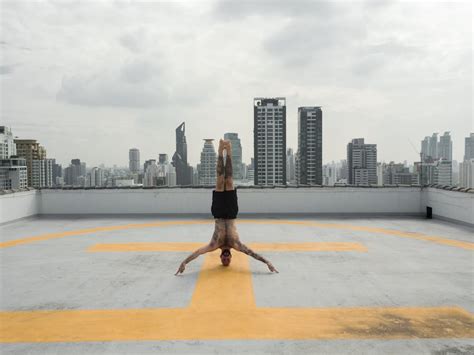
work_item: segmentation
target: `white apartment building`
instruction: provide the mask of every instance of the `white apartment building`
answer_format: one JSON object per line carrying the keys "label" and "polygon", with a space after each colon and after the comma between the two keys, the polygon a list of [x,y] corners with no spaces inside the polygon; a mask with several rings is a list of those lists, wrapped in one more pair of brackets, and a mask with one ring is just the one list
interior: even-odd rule
{"label": "white apartment building", "polygon": [[28,184],[27,168],[26,163],[26,159],[22,158],[11,158],[9,159],[4,159],[0,160],[0,190],[18,189],[27,188]]}
{"label": "white apartment building", "polygon": [[0,126],[0,159],[9,159],[12,155],[16,155],[17,153],[16,149],[16,145],[14,142],[14,137],[10,128],[4,126]]}
{"label": "white apartment building", "polygon": [[44,159],[40,160],[32,160],[32,176],[31,174],[32,182],[32,186],[36,188],[49,187],[53,187],[53,159]]}
{"label": "white apartment building", "polygon": [[286,99],[283,97],[275,98],[254,98],[254,184],[266,186],[277,185],[286,185]]}
{"label": "white apartment building", "polygon": [[460,163],[459,178],[459,186],[469,188],[474,188],[474,158],[472,158],[468,160],[463,161],[465,162]]}
{"label": "white apartment building", "polygon": [[[216,185],[216,174],[217,155],[213,143],[213,139],[205,139],[204,145],[201,154],[199,168],[198,173],[199,185]],[[235,160],[232,160],[233,165]]]}

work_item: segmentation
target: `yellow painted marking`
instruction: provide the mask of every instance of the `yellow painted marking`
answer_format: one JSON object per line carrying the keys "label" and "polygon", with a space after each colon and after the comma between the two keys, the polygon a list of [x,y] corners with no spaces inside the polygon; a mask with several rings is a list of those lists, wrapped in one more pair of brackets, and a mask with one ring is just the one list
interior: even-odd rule
{"label": "yellow painted marking", "polygon": [[[146,242],[142,243],[104,243],[96,244],[88,248],[88,252],[191,252],[205,245],[205,243],[190,243],[160,242]],[[367,252],[367,248],[363,245],[359,243],[349,242],[308,242],[306,243],[249,243],[248,246],[252,249],[259,252],[266,251],[292,251],[296,252],[323,251],[352,251]]]}
{"label": "yellow painted marking", "polygon": [[231,339],[286,339],[290,340],[313,339],[403,339],[426,338],[474,338],[474,316],[460,307],[340,308],[256,308],[248,257],[239,253],[234,253],[231,267],[219,266],[218,251],[207,255],[190,304],[188,308],[156,309],[91,310],[17,311],[0,311],[0,343],[30,342],[58,342],[152,340]]}
{"label": "yellow painted marking", "polygon": [[404,339],[427,338],[474,338],[474,320],[471,314],[458,307],[403,308],[343,308],[315,309],[307,308],[205,309],[146,309],[100,310],[34,311],[22,311],[0,312],[0,343],[33,342],[77,342],[94,341],[224,339],[286,339],[290,340],[313,339]]}
{"label": "yellow painted marking", "polygon": [[247,256],[240,253],[232,253],[232,259],[231,266],[227,267],[222,266],[220,259],[220,250],[211,253],[207,255],[197,281],[196,287],[190,305],[191,310],[216,312],[241,309],[249,310],[256,307],[252,283],[252,277]]}
{"label": "yellow painted marking", "polygon": [[[265,220],[251,220],[239,219],[238,224],[256,224],[295,225],[322,228],[363,231],[372,233],[399,236],[409,238],[433,242],[438,244],[451,246],[468,250],[474,250],[474,243],[453,240],[440,237],[429,236],[418,233],[410,233],[394,230],[379,228],[340,224],[321,223],[308,221],[276,220],[269,219]],[[0,249],[14,246],[70,236],[91,234],[92,233],[154,227],[160,227],[178,225],[210,224],[215,222],[212,220],[189,220],[187,221],[179,220],[177,221],[168,221],[148,223],[101,227],[71,231],[45,234],[37,236],[13,240],[4,242],[0,242]]]}

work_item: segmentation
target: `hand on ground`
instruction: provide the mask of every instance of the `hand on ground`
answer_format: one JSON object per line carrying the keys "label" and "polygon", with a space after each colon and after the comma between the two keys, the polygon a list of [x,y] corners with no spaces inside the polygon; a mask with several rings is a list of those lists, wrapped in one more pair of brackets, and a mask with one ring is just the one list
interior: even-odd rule
{"label": "hand on ground", "polygon": [[279,273],[274,266],[270,263],[267,265],[270,271],[272,272]]}
{"label": "hand on ground", "polygon": [[185,264],[183,263],[182,262],[179,268],[175,274],[176,275],[180,274],[178,273],[183,273],[185,269]]}

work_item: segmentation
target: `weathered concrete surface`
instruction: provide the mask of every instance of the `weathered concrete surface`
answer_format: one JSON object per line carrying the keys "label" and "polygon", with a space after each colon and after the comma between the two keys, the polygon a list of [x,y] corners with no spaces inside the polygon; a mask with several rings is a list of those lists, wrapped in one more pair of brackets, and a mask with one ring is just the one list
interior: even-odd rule
{"label": "weathered concrete surface", "polygon": [[[367,252],[264,252],[279,270],[280,274],[270,274],[264,265],[254,260],[249,261],[256,307],[269,308],[426,307],[459,307],[467,312],[474,312],[473,250],[412,238],[416,233],[473,244],[472,230],[449,223],[413,218],[331,219],[291,219],[286,225],[282,219],[246,221],[238,224],[242,241],[266,243],[283,242],[357,242],[367,247]],[[100,227],[121,226],[135,224],[136,228],[100,231],[32,242],[0,248],[1,264],[0,311],[71,310],[108,310],[187,307],[190,303],[204,258],[200,258],[188,265],[183,277],[174,277],[174,271],[188,252],[119,252],[91,253],[86,250],[97,243],[162,242],[207,242],[212,234],[212,222],[201,221],[197,224],[179,224],[191,221],[185,219],[115,218],[34,218],[0,226],[1,242],[12,241],[28,237]],[[148,353],[160,351],[167,353],[393,353],[472,353],[474,349],[473,339],[399,339],[293,340],[289,339],[271,340],[120,341],[64,343],[0,343],[0,352],[17,354],[64,353]],[[142,226],[154,222],[177,222],[166,226]],[[375,228],[380,232],[361,231],[360,226]],[[313,221],[318,226],[299,224]]]}

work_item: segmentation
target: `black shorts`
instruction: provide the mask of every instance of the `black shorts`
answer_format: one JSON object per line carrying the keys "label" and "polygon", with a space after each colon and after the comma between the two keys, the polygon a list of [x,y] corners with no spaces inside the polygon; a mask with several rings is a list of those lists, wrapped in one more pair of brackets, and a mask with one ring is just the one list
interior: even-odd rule
{"label": "black shorts", "polygon": [[213,195],[211,211],[214,218],[234,219],[237,218],[238,210],[238,204],[237,193],[235,189],[234,190],[226,191],[219,192],[214,190]]}

